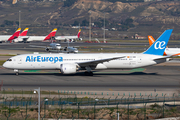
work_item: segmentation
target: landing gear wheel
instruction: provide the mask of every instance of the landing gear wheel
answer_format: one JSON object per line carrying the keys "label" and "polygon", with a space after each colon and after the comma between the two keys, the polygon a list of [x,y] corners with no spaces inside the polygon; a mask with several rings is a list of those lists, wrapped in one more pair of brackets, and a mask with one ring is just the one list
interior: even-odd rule
{"label": "landing gear wheel", "polygon": [[89,76],[93,76],[93,72],[89,72]]}
{"label": "landing gear wheel", "polygon": [[93,72],[89,71],[91,72],[85,71],[85,73],[83,73],[87,76],[93,76]]}
{"label": "landing gear wheel", "polygon": [[18,74],[20,73],[16,72],[16,76],[20,75]]}

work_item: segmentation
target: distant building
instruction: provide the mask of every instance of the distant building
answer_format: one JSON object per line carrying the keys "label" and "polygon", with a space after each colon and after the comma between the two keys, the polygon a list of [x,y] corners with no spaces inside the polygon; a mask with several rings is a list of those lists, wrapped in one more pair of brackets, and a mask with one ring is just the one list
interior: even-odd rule
{"label": "distant building", "polygon": [[72,28],[79,28],[81,26],[72,26]]}
{"label": "distant building", "polygon": [[13,0],[12,4],[16,4],[17,2],[17,0]]}
{"label": "distant building", "polygon": [[116,31],[118,29],[116,28],[111,28],[111,30]]}
{"label": "distant building", "polygon": [[135,34],[134,39],[147,39],[147,37],[145,36],[141,36],[137,34]]}

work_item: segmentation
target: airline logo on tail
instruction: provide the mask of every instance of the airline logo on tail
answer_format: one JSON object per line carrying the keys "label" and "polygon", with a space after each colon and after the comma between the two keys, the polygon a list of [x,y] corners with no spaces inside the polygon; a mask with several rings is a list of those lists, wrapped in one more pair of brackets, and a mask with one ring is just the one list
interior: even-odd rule
{"label": "airline logo on tail", "polygon": [[53,29],[51,33],[49,35],[48,34],[44,40],[45,41],[46,40],[50,40],[53,36],[54,38],[57,31],[57,28],[56,28],[54,29]]}
{"label": "airline logo on tail", "polygon": [[81,29],[79,29],[79,31],[77,35],[78,39],[80,37]]}
{"label": "airline logo on tail", "polygon": [[167,43],[164,41],[160,42],[160,41],[156,42],[155,43],[154,48],[157,49],[164,49],[166,47],[162,47]]}
{"label": "airline logo on tail", "polygon": [[157,42],[155,42],[142,54],[146,54],[159,55],[163,55],[165,49],[170,37],[173,30],[174,29],[168,29],[170,30],[166,30],[156,41]]}
{"label": "airline logo on tail", "polygon": [[[155,42],[155,39],[152,36],[148,36],[149,44],[150,46]],[[157,44],[155,49],[158,48],[164,49],[164,47],[162,45],[164,45],[165,43],[160,43],[159,46],[157,47]],[[165,51],[163,55],[167,55]],[[167,46],[166,47],[167,47]],[[163,47],[163,48],[162,47]]]}
{"label": "airline logo on tail", "polygon": [[19,34],[20,34],[21,28],[18,28],[14,34],[7,40],[10,41],[16,38],[18,38]]}
{"label": "airline logo on tail", "polygon": [[26,36],[29,28],[25,28],[23,31],[24,32],[20,32],[22,33],[18,36]]}

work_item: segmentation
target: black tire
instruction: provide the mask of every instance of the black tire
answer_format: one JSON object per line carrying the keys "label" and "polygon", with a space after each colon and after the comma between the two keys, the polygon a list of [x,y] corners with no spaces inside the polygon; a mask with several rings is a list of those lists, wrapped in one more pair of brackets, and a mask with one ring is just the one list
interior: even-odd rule
{"label": "black tire", "polygon": [[93,72],[89,72],[85,71],[84,74],[87,76],[93,76]]}
{"label": "black tire", "polygon": [[89,72],[89,76],[93,76],[93,72]]}

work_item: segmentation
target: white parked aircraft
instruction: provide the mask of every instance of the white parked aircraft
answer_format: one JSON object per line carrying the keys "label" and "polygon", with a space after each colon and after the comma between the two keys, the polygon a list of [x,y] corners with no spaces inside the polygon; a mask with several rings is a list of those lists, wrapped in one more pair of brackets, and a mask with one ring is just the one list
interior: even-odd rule
{"label": "white parked aircraft", "polygon": [[61,45],[58,43],[53,43],[53,42],[48,45],[50,46],[42,46],[30,45],[28,46],[32,47],[45,48],[46,51],[57,50],[58,53],[61,49]]}
{"label": "white parked aircraft", "polygon": [[64,47],[64,52],[71,53],[78,53],[78,49],[77,48],[68,46],[69,47]]}
{"label": "white parked aircraft", "polygon": [[3,67],[11,69],[14,69],[14,73],[15,71],[17,76],[18,75],[18,71],[21,70],[40,70],[44,69],[53,70],[60,70],[62,74],[74,74],[79,70],[86,70],[85,74],[88,75],[93,75],[92,70],[105,69],[129,69],[143,67],[157,64],[162,63],[168,61],[170,56],[163,56],[163,54],[169,40],[170,36],[172,32],[172,29],[168,29],[170,30],[167,30],[159,37],[157,41],[152,44],[145,52],[141,53],[107,53],[101,54],[103,53],[93,54],[95,53],[87,54],[61,54],[63,53],[57,54],[25,54],[19,55],[12,57],[6,61],[3,65]]}
{"label": "white parked aircraft", "polygon": [[[82,40],[82,38],[80,38],[81,28],[76,36],[55,36],[55,40],[64,40],[66,42],[68,41],[69,42],[70,41],[70,42],[76,42],[74,41],[76,39]],[[70,40],[68,41],[68,40]]]}
{"label": "white parked aircraft", "polygon": [[[180,48],[170,48],[166,47],[166,48],[163,55],[164,55],[167,56],[165,55],[172,56],[180,56]],[[150,46],[155,42],[155,40],[152,36],[148,36],[148,38]]]}
{"label": "white parked aircraft", "polygon": [[18,38],[19,34],[20,34],[21,28],[18,28],[14,34],[12,35],[0,35],[0,43],[10,41],[14,39]]}
{"label": "white parked aircraft", "polygon": [[28,38],[28,36],[26,36],[29,28],[26,28],[22,31],[24,32],[21,32],[17,38],[13,39],[12,39],[7,40],[11,42],[9,43],[14,42],[25,42]]}
{"label": "white parked aircraft", "polygon": [[45,48],[45,50],[50,52],[53,51],[61,52],[72,53],[78,53],[78,49],[73,47],[68,47],[70,46],[66,47],[62,47],[59,43],[54,43],[52,42],[48,45],[50,46],[42,46],[30,45],[30,47],[36,47],[41,48]]}
{"label": "white parked aircraft", "polygon": [[24,35],[26,36],[22,36],[18,37],[15,41],[14,39],[14,42],[27,42],[36,41],[40,41],[51,40],[51,38],[55,37],[56,31],[57,33],[57,28],[53,29],[47,36],[28,36]]}

